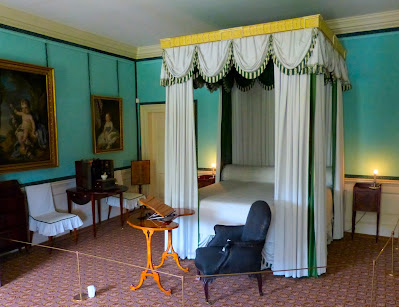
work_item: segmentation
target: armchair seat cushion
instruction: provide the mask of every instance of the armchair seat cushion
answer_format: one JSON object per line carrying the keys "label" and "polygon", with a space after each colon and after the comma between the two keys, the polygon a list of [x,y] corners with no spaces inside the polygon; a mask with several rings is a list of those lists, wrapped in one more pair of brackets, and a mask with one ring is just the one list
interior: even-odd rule
{"label": "armchair seat cushion", "polygon": [[29,215],[29,230],[40,234],[46,236],[54,236],[58,234],[62,233],[68,230],[72,230],[79,227],[83,225],[82,221],[77,215],[73,214],[66,213],[62,213],[54,211],[52,212],[33,217]]}
{"label": "armchair seat cushion", "polygon": [[215,247],[210,247],[198,248],[196,251],[195,265],[200,272],[205,275],[211,275],[216,273],[220,266],[220,262],[225,255],[226,254],[222,251],[222,247],[217,246]]}

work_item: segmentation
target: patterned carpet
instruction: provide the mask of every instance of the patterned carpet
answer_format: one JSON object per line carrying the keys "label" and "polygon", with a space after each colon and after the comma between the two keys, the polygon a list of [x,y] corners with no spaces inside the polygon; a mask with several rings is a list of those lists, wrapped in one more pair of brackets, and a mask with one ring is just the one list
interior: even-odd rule
{"label": "patterned carpet", "polygon": [[[161,281],[165,289],[171,289],[173,294],[169,296],[161,292],[152,278],[148,277],[141,288],[135,291],[130,291],[130,284],[138,285],[141,269],[123,263],[146,266],[146,249],[145,238],[142,232],[127,225],[121,230],[118,217],[102,224],[98,227],[96,240],[92,237],[91,227],[79,231],[79,241],[76,246],[69,235],[55,240],[55,247],[71,250],[116,260],[122,263],[116,263],[81,255],[79,255],[81,280],[85,293],[88,285],[95,285],[97,292],[95,297],[78,303],[72,300],[79,292],[76,254],[55,250],[50,255],[47,249],[36,247],[32,248],[29,253],[19,252],[1,258],[2,280],[3,285],[0,289],[0,306],[155,306],[197,306],[206,306],[202,285],[195,277],[195,268],[193,259],[181,261],[183,267],[189,267],[190,271],[186,274],[180,270],[172,258],[168,258],[160,271],[184,277],[183,289],[181,278],[161,274]],[[348,234],[343,240],[335,241],[328,246],[328,273],[316,278],[303,278],[297,279],[272,276],[268,270],[263,276],[263,297],[259,297],[256,280],[245,276],[226,277],[217,279],[209,287],[212,306],[399,306],[399,251],[395,251],[394,264],[396,276],[392,277],[388,275],[391,271],[391,248],[389,244],[376,266],[375,301],[371,304],[372,261],[386,242],[386,238],[381,238],[377,244],[374,237],[356,236],[353,242]],[[153,237],[153,258],[155,265],[160,261],[163,247],[163,233],[156,232]]]}

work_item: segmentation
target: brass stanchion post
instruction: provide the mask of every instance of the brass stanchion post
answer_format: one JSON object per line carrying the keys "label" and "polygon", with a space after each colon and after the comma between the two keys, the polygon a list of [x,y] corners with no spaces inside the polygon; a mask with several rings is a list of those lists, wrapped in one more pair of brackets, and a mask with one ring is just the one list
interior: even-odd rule
{"label": "brass stanchion post", "polygon": [[78,301],[82,301],[87,299],[88,297],[88,295],[84,293],[82,293],[82,287],[81,280],[80,269],[79,256],[79,252],[77,251],[76,250],[77,264],[78,281],[79,285],[79,294],[78,294],[75,296],[74,296],[73,300]]}
{"label": "brass stanchion post", "polygon": [[374,300],[374,284],[375,272],[375,268],[376,262],[377,261],[373,260],[373,266],[372,281],[371,297],[370,307],[371,305],[372,307]]}
{"label": "brass stanchion post", "polygon": [[184,307],[184,276],[181,276],[182,286],[182,307]]}
{"label": "brass stanchion post", "polygon": [[393,230],[391,235],[392,239],[392,248],[391,259],[392,257],[391,262],[392,260],[391,267],[391,273],[388,275],[393,276],[394,276],[394,232]]}

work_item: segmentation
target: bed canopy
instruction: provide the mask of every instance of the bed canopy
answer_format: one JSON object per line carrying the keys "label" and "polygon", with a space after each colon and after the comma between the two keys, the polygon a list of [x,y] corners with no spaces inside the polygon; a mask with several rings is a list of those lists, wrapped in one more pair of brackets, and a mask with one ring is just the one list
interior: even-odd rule
{"label": "bed canopy", "polygon": [[[296,277],[323,274],[325,269],[310,270],[301,268],[325,266],[327,261],[325,228],[326,166],[332,163],[334,206],[333,238],[338,239],[343,237],[343,130],[342,91],[350,88],[345,59],[345,50],[319,14],[307,17],[160,40],[163,51],[163,62],[161,74],[161,84],[166,87],[165,186],[165,202],[174,207],[198,208],[198,199],[193,102],[193,88],[205,85],[212,91],[220,87],[219,117],[218,171],[226,164],[247,159],[240,160],[237,148],[248,147],[244,141],[249,138],[242,131],[254,131],[245,127],[246,123],[254,121],[255,115],[261,116],[259,122],[267,133],[256,140],[268,139],[260,145],[268,152],[261,158],[250,158],[252,165],[275,165],[275,181],[274,196],[276,232],[275,261],[273,268],[275,274]],[[173,244],[182,258],[194,258],[198,234],[198,215],[180,221],[180,226],[173,238]],[[251,113],[246,109],[234,109],[234,101],[246,100],[246,105],[260,96],[273,105],[264,115],[254,106]],[[231,121],[240,114],[248,114],[246,118],[241,117]],[[253,146],[260,142],[255,140]]]}

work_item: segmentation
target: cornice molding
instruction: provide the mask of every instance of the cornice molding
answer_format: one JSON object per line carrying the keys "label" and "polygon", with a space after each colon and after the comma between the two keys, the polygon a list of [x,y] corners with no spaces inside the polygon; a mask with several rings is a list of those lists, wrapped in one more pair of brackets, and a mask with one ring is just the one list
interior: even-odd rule
{"label": "cornice molding", "polygon": [[[0,5],[0,23],[9,26],[28,31],[80,45],[123,56],[135,59],[144,59],[162,56],[162,51],[159,44],[155,45],[138,47],[116,41],[110,38],[94,34],[26,13]],[[377,30],[399,27],[399,10],[384,12],[330,20],[326,20],[326,23],[335,34],[343,34]]]}
{"label": "cornice molding", "polygon": [[80,45],[119,55],[131,58],[136,58],[137,54],[137,47],[127,44],[119,42],[109,38],[84,31],[46,19],[0,5],[0,23],[9,26],[28,31]]}
{"label": "cornice molding", "polygon": [[390,11],[356,16],[352,17],[335,19],[331,20],[326,20],[327,24],[330,28],[336,35],[341,34],[354,33],[358,32],[371,31],[392,28],[399,27],[399,10],[393,10],[395,11]]}
{"label": "cornice molding", "polygon": [[154,45],[139,47],[137,49],[137,54],[136,59],[141,59],[157,57],[161,57],[162,55],[162,50],[159,43],[158,45]]}

